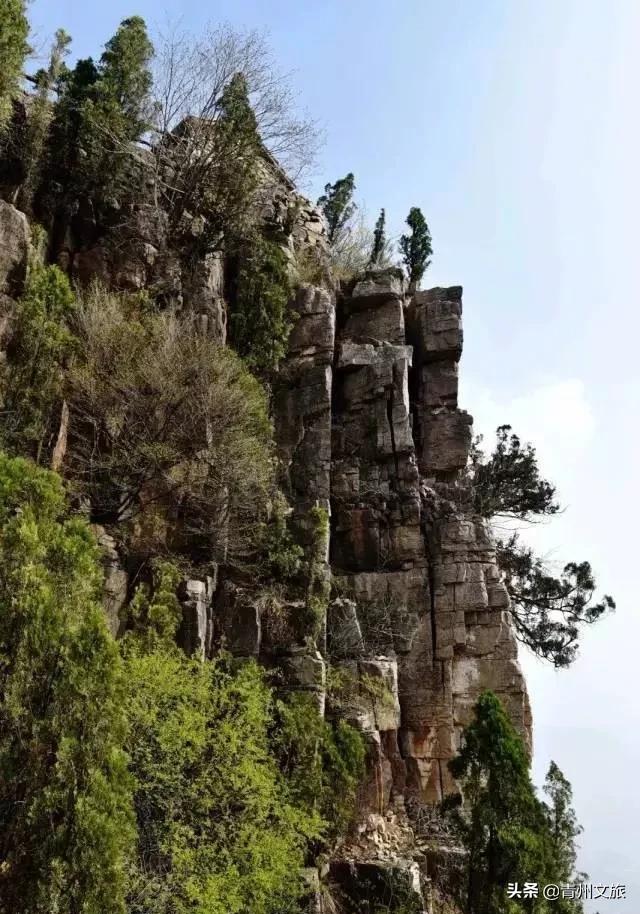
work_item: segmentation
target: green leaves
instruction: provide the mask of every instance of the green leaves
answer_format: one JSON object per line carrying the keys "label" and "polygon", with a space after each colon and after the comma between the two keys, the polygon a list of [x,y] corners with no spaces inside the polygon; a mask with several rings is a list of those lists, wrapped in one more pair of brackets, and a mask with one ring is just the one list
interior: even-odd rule
{"label": "green leaves", "polygon": [[82,909],[90,914],[120,914],[124,909],[124,860],[133,836],[130,784],[123,747],[127,723],[122,713],[123,683],[117,647],[108,633],[99,600],[100,574],[97,548],[85,522],[67,516],[60,479],[27,461],[0,456],[0,910],[19,910],[29,914]]}
{"label": "green leaves", "polygon": [[337,180],[334,184],[329,183],[325,184],[324,194],[318,198],[317,204],[321,209],[327,221],[329,245],[333,245],[340,241],[346,230],[347,225],[356,210],[356,206],[352,199],[355,189],[355,181],[353,173],[349,173],[344,178]]}
{"label": "green leaves", "polygon": [[557,667],[567,667],[575,659],[581,626],[595,623],[608,611],[615,609],[615,602],[611,596],[605,594],[601,601],[593,602],[596,584],[590,564],[586,561],[567,563],[559,575],[554,574],[532,550],[521,543],[515,532],[508,540],[498,540],[496,545],[498,562],[512,601],[512,614],[517,637],[538,656],[553,663]]}
{"label": "green leaves", "polygon": [[2,438],[6,447],[19,453],[26,452],[38,460],[43,448],[50,449],[55,432],[54,413],[62,401],[63,369],[75,350],[76,340],[70,329],[70,322],[76,306],[76,300],[66,276],[58,267],[32,264],[25,291],[17,306],[14,332],[10,346],[8,363],[3,380]]}
{"label": "green leaves", "polygon": [[255,234],[241,248],[235,300],[230,317],[230,342],[252,370],[263,376],[269,377],[277,368],[285,353],[292,322],[287,312],[287,306],[292,293],[287,259],[281,247],[275,242]]}
{"label": "green leaves", "polygon": [[[473,719],[463,732],[461,750],[448,766],[459,782],[464,796],[464,808],[450,801],[444,805],[467,852],[466,897],[459,899],[466,914],[516,914],[520,911],[547,913],[549,909],[545,898],[521,900],[507,898],[508,883],[536,882],[540,885],[569,883],[578,879],[575,873],[575,837],[580,833],[571,804],[571,787],[559,770],[552,762],[544,789],[551,802],[549,806],[537,798],[529,773],[529,758],[521,738],[514,728],[504,708],[494,693],[485,691],[476,702]],[[563,899],[552,902],[553,910],[568,914],[582,910],[579,901]]]}
{"label": "green leaves", "polygon": [[426,221],[419,207],[412,207],[406,220],[407,224],[411,230],[410,234],[403,234],[400,239],[399,244],[407,274],[410,283],[413,288],[417,287],[430,263],[430,257],[433,252],[431,235]]}
{"label": "green leaves", "polygon": [[480,448],[481,438],[476,439],[472,448],[470,468],[470,481],[473,488],[474,509],[484,517],[504,516],[527,520],[539,516],[553,515],[559,511],[555,486],[541,477],[535,450],[531,444],[523,445],[519,437],[512,432],[511,425],[502,425],[496,431],[496,448],[488,458]]}
{"label": "green leaves", "polygon": [[295,902],[302,890],[301,873],[307,840],[319,834],[320,820],[312,808],[301,804],[276,762],[271,745],[272,701],[263,673],[254,662],[235,665],[228,657],[205,663],[185,656],[174,644],[157,642],[152,646],[137,634],[127,635],[124,648],[128,691],[126,707],[131,726],[128,746],[135,783],[135,803],[138,820],[138,851],[130,866],[128,910],[133,914],[160,914],[198,910],[213,914],[250,911],[254,914],[279,914]]}
{"label": "green leaves", "polygon": [[29,26],[26,14],[26,0],[0,0],[0,21],[2,25],[0,32],[0,128],[4,127],[11,114],[11,101],[18,93],[20,86],[24,61],[30,49],[27,40],[29,32]]}

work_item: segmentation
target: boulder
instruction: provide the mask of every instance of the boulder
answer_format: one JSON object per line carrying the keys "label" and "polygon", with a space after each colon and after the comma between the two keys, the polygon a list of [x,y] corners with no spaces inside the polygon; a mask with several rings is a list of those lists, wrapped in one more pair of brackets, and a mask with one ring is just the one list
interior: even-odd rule
{"label": "boulder", "polygon": [[11,205],[0,199],[0,294],[16,298],[22,293],[26,276],[30,236],[29,228],[26,216]]}

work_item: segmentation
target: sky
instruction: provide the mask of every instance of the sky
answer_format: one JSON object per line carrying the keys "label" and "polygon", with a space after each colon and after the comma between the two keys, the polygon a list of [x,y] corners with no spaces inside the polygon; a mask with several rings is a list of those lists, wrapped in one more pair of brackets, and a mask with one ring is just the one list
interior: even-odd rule
{"label": "sky", "polygon": [[594,903],[592,911],[633,914],[640,910],[640,797],[633,780],[640,763],[640,618],[635,577],[640,516],[638,395],[640,391],[638,237],[640,137],[637,90],[640,81],[640,4],[635,0],[329,0],[314,4],[291,0],[219,0],[214,5],[198,0],[111,0],[107,5],[75,0],[33,0],[30,13],[40,42],[62,25],[73,35],[76,55],[95,55],[123,17],[138,13],[152,26],[177,17],[196,32],[208,21],[268,29],[277,61],[291,74],[302,105],[324,127],[325,141],[308,193],[317,197],[324,183],[354,171],[359,201],[373,218],[384,205],[392,233],[399,234],[410,206],[421,206],[431,227],[435,254],[425,285],[463,285],[465,348],[461,370],[461,405],[476,417],[476,430],[491,438],[494,427],[506,422],[537,447],[543,472],[557,484],[565,513],[525,534],[554,562],[589,559],[603,588],[617,599],[617,612],[585,633],[579,658],[570,670],[557,672],[524,655],[535,719],[534,776],[539,783],[553,758],[573,783],[576,812],[584,827],[579,864],[596,884],[627,884],[627,899]]}

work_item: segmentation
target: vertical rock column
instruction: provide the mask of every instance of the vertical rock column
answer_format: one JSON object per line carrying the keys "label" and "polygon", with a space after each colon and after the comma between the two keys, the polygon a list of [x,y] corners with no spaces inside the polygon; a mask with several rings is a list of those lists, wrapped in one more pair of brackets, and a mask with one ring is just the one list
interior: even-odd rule
{"label": "vertical rock column", "polygon": [[499,575],[493,542],[486,521],[464,509],[463,489],[459,484],[460,472],[466,465],[471,438],[471,416],[458,408],[458,364],[462,351],[462,288],[434,289],[416,294],[407,313],[408,336],[415,349],[412,382],[415,439],[422,482],[423,530],[428,560],[431,595],[425,637],[417,640],[400,667],[400,694],[402,706],[401,746],[407,765],[408,789],[428,802],[436,802],[455,787],[447,763],[457,752],[462,728],[469,722],[476,699],[484,689],[493,689],[501,698],[526,740],[530,740],[530,714],[524,680],[517,659],[517,649],[509,614],[509,597]]}
{"label": "vertical rock column", "polygon": [[[373,765],[372,780],[361,803],[361,811],[384,812],[393,796],[401,799],[404,786],[404,765],[397,746],[400,711],[397,689],[398,656],[410,649],[428,600],[428,579],[422,531],[419,480],[410,421],[409,376],[412,354],[405,342],[403,283],[394,272],[371,274],[356,284],[351,295],[342,302],[343,319],[337,342],[333,400],[332,472],[331,485],[332,526],[331,561],[335,589],[342,595],[332,606],[329,618],[328,646],[333,662],[345,670],[352,682],[345,713],[367,733]],[[385,714],[370,698],[371,684],[381,683]]]}

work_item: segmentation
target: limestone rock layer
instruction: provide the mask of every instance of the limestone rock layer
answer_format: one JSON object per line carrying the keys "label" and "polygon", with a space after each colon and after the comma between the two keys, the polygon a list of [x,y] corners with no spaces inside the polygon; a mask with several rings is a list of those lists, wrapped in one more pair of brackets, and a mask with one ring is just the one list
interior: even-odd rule
{"label": "limestone rock layer", "polygon": [[[358,694],[333,711],[351,717],[368,735],[373,760],[372,788],[366,792],[365,811],[381,814],[411,797],[433,804],[455,788],[446,764],[456,753],[462,729],[469,721],[476,698],[487,687],[499,695],[528,743],[531,739],[531,722],[525,683],[519,667],[506,590],[500,579],[493,542],[486,521],[466,510],[462,475],[471,442],[471,417],[458,407],[458,365],[462,351],[462,288],[433,289],[407,296],[394,270],[367,274],[348,294],[333,295],[305,285],[292,305],[299,316],[291,340],[276,412],[276,424],[288,491],[295,515],[301,518],[316,503],[330,510],[329,558],[333,598],[327,614],[325,659],[361,682]],[[373,679],[382,687],[370,688]]]}

